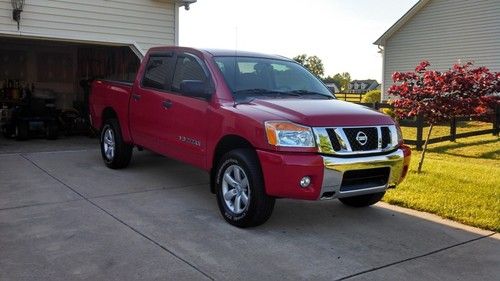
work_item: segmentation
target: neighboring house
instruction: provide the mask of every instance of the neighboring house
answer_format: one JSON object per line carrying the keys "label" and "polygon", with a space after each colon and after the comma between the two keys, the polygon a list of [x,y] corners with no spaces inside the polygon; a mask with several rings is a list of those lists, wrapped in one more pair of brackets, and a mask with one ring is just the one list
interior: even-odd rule
{"label": "neighboring house", "polygon": [[420,0],[378,39],[373,43],[379,47],[383,56],[383,66],[382,91],[387,99],[387,90],[392,83],[392,74],[397,71],[412,71],[421,60],[428,60],[431,64],[430,68],[442,71],[449,69],[454,63],[472,61],[477,66],[485,66],[494,71],[500,71],[500,0]]}
{"label": "neighboring house", "polygon": [[370,79],[366,80],[354,80],[349,83],[347,92],[350,93],[354,93],[363,94],[369,91],[377,89],[379,87],[379,83],[376,80]]}
{"label": "neighboring house", "polygon": [[340,86],[338,86],[335,82],[331,82],[329,83],[325,83],[325,84],[330,91],[335,94],[335,93],[339,93],[340,91]]}
{"label": "neighboring house", "polygon": [[[33,83],[36,89],[43,89],[45,93],[52,93],[59,108],[71,107],[74,102],[84,102],[84,93],[79,80],[96,77],[106,77],[124,80],[130,80],[134,75],[139,61],[150,47],[164,45],[177,45],[179,35],[179,8],[183,6],[188,8],[195,0],[70,0],[0,0],[0,88],[5,84],[24,85]],[[20,4],[24,2],[20,14],[19,26],[16,22],[14,4]],[[3,104],[15,104],[16,97],[3,97]]]}

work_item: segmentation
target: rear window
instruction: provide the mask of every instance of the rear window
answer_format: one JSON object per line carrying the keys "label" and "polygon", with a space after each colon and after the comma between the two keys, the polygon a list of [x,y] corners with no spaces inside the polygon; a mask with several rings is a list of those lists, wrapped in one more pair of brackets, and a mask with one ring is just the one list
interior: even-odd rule
{"label": "rear window", "polygon": [[171,76],[173,71],[173,58],[169,56],[153,56],[155,57],[150,57],[146,67],[145,73],[142,82],[143,87],[153,88],[163,90],[168,89],[168,84],[167,82]]}

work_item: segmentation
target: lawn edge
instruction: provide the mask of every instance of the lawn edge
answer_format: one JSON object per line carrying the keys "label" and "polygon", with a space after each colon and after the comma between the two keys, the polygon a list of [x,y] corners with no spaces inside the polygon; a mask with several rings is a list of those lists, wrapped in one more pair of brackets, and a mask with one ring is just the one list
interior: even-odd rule
{"label": "lawn edge", "polygon": [[384,202],[378,202],[375,206],[383,208],[389,210],[417,217],[433,222],[451,227],[473,233],[484,236],[493,235],[490,237],[500,240],[500,236],[497,231],[483,229],[476,227],[468,225],[452,220],[442,217],[436,214],[426,212],[394,205]]}

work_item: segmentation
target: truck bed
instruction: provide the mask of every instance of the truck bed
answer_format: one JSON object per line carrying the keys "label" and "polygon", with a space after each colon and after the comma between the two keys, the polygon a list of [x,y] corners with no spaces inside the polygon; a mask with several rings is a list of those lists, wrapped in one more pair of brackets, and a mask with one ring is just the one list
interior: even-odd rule
{"label": "truck bed", "polygon": [[117,115],[122,132],[123,137],[126,142],[131,140],[128,122],[129,119],[128,114],[128,107],[130,96],[132,91],[133,83],[129,82],[109,80],[95,80],[92,84],[89,100],[92,126],[99,131],[102,126],[103,115],[107,108],[113,108]]}

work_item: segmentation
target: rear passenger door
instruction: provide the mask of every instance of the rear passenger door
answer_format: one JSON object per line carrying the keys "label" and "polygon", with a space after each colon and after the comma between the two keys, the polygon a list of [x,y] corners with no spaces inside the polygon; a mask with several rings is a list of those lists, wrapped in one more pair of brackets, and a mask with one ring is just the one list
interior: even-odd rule
{"label": "rear passenger door", "polygon": [[202,60],[193,54],[182,52],[177,54],[174,73],[171,84],[170,90],[165,93],[166,102],[169,106],[167,120],[169,129],[161,132],[160,140],[163,144],[163,151],[167,154],[186,162],[199,167],[204,167],[206,154],[206,139],[209,122],[208,118],[209,100],[187,96],[182,93],[180,87],[181,82],[185,80],[199,80],[211,83],[209,73],[206,66]]}

